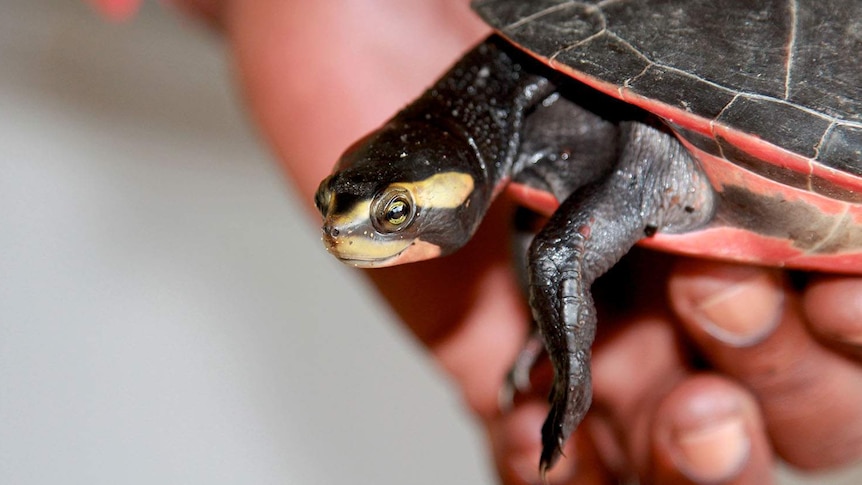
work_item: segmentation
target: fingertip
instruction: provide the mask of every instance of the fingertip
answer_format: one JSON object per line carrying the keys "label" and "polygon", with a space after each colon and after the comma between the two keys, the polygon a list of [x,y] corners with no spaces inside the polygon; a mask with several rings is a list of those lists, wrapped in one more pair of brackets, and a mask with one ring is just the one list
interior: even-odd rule
{"label": "fingertip", "polygon": [[661,402],[656,413],[652,434],[656,481],[662,483],[770,483],[772,479],[772,459],[759,411],[754,398],[740,387],[721,377],[710,375],[699,375],[688,379],[673,389]]}
{"label": "fingertip", "polygon": [[607,485],[618,482],[611,477],[599,458],[588,433],[578,430],[567,441],[563,447],[563,455],[544,476],[539,470],[539,459],[542,447],[540,430],[548,412],[548,405],[544,400],[534,399],[529,401],[520,403],[510,412],[487,421],[488,434],[494,459],[501,483],[508,485],[522,485],[542,483],[549,485],[564,485],[568,484],[589,485]]}
{"label": "fingertip", "polygon": [[[488,424],[488,433],[495,462],[502,484],[527,484],[542,483],[539,466],[539,459],[542,447],[540,431],[548,411],[547,404],[537,399],[519,404],[509,412],[493,419]],[[561,484],[570,483],[579,472],[578,450],[574,439],[570,439],[564,446],[564,455],[546,474],[546,484]]]}
{"label": "fingertip", "polygon": [[716,341],[728,346],[745,347],[756,344],[768,337],[780,322],[785,299],[784,286],[780,273],[771,269],[709,261],[685,259],[677,263],[670,277],[668,290],[671,305],[690,333],[703,342]]}
{"label": "fingertip", "polygon": [[862,353],[862,278],[854,277],[826,277],[812,280],[805,290],[802,301],[807,321],[811,330],[823,340],[841,345],[848,345]]}
{"label": "fingertip", "polygon": [[[716,269],[698,265],[692,270],[684,267],[676,274],[670,288],[672,302],[686,330],[715,369],[739,380],[757,397],[775,453],[791,464],[806,469],[822,469],[852,462],[862,455],[859,420],[862,398],[858,363],[817,343],[805,326],[825,328],[843,327],[845,338],[853,333],[857,309],[848,308],[861,289],[849,280],[832,279],[809,285],[801,302],[794,293],[787,293],[779,273],[758,268]],[[779,324],[771,327],[762,337],[743,341],[724,338],[723,334],[708,330],[714,322],[703,323],[704,316],[694,307],[704,300],[704,292],[698,293],[697,285],[712,287],[713,294],[728,295],[724,304],[744,309],[749,305],[738,292],[740,287],[751,293],[778,300]],[[770,291],[777,291],[782,297],[768,296]]]}

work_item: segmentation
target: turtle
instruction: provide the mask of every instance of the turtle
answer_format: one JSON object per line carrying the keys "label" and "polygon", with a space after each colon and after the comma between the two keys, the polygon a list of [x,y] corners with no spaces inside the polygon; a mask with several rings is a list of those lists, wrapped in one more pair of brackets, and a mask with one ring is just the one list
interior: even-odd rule
{"label": "turtle", "polygon": [[[543,426],[540,470],[544,473],[559,459],[563,445],[591,405],[590,352],[597,321],[590,285],[636,244],[686,254],[772,266],[862,274],[862,62],[862,4],[856,0],[475,0],[471,6],[495,31],[471,50],[423,94],[378,129],[348,149],[316,192],[315,203],[323,217],[322,238],[329,253],[357,267],[388,266],[452,253],[469,240],[495,196],[505,188],[526,206],[548,217],[524,253],[530,304],[537,331],[525,349],[539,341],[554,369],[549,414]],[[518,358],[512,373],[523,373],[536,358]]]}

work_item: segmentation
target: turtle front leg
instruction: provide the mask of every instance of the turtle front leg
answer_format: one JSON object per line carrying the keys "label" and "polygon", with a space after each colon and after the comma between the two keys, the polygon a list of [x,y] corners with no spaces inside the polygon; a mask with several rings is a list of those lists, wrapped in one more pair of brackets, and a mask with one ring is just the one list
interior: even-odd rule
{"label": "turtle front leg", "polygon": [[543,450],[539,467],[543,474],[558,460],[564,443],[584,417],[591,403],[590,350],[596,331],[596,313],[590,290],[593,281],[611,267],[639,240],[658,232],[684,232],[703,226],[713,215],[713,192],[707,180],[685,148],[670,134],[644,123],[626,122],[621,125],[619,160],[615,168],[602,180],[574,193],[565,200],[531,244],[529,255],[529,282],[531,307],[555,373],[554,383],[550,398],[551,410],[542,429]]}

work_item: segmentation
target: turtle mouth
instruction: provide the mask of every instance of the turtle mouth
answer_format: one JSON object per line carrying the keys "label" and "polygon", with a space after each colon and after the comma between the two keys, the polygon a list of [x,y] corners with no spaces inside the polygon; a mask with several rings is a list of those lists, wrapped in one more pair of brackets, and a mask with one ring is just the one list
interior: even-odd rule
{"label": "turtle mouth", "polygon": [[390,262],[398,257],[402,253],[399,253],[389,258],[381,259],[360,259],[337,257],[343,263],[358,268],[376,268],[392,266],[397,263]]}
{"label": "turtle mouth", "polygon": [[324,242],[328,251],[345,264],[360,268],[376,268],[392,266],[439,257],[442,252],[440,246],[419,239],[407,240],[381,241],[366,237],[332,238],[324,235]]}
{"label": "turtle mouth", "polygon": [[394,254],[387,256],[372,257],[370,256],[366,257],[344,254],[328,247],[328,251],[336,257],[341,262],[348,265],[359,268],[375,268],[392,266],[398,264],[396,261],[408,248],[403,249]]}

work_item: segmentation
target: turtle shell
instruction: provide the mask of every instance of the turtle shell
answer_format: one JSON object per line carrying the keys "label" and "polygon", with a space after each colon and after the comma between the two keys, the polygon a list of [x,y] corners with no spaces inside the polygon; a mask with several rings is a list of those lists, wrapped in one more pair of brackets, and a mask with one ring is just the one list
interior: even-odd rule
{"label": "turtle shell", "polygon": [[683,235],[657,235],[644,243],[686,253],[775,265],[862,273],[862,61],[862,3],[857,0],[630,0],[581,1],[551,0],[480,0],[473,3],[474,9],[505,38],[551,67],[602,92],[645,109],[661,117],[695,155],[721,198],[716,219],[707,229]]}

